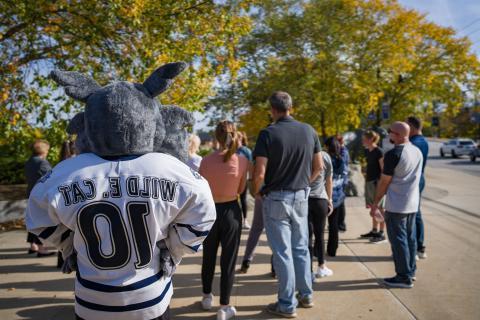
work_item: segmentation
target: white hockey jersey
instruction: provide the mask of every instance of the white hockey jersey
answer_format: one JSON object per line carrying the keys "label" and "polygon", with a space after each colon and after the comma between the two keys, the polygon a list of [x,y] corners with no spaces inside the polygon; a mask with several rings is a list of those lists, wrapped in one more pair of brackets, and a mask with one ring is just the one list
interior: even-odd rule
{"label": "white hockey jersey", "polygon": [[31,192],[26,213],[26,223],[28,230],[38,235],[42,241],[54,245],[68,256],[74,248],[77,254],[78,269],[75,285],[75,312],[79,317],[90,320],[112,320],[153,319],[163,314],[170,303],[172,292],[172,280],[162,274],[159,264],[159,250],[155,244],[164,238],[175,263],[179,263],[184,254],[197,252],[216,219],[215,205],[207,181],[194,171],[174,157],[159,153],[150,153],[142,156],[108,160],[91,153],[86,153],[59,163],[50,173],[42,177]]}

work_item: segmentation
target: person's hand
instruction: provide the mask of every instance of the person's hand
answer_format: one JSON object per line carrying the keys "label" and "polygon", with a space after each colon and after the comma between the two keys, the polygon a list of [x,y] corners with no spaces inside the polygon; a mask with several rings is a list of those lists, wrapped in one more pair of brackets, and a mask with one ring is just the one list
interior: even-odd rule
{"label": "person's hand", "polygon": [[65,259],[61,269],[62,273],[69,274],[72,272],[77,270],[77,258],[76,253],[73,253]]}
{"label": "person's hand", "polygon": [[332,214],[334,209],[333,207],[333,203],[332,199],[329,199],[328,202],[328,210],[327,217],[331,215]]}
{"label": "person's hand", "polygon": [[163,276],[168,277],[172,277],[176,270],[176,266],[174,262],[166,245],[164,240],[157,242],[157,246],[160,250],[160,256],[159,254],[160,262],[160,268],[161,268],[163,272]]}

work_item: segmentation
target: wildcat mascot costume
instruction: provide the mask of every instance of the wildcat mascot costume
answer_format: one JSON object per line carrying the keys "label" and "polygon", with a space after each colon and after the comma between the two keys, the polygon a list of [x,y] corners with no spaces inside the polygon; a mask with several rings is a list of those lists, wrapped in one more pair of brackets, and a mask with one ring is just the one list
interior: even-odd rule
{"label": "wildcat mascot costume", "polygon": [[198,252],[216,217],[214,202],[207,181],[183,163],[187,156],[187,126],[193,123],[192,114],[175,106],[161,106],[155,98],[170,86],[175,76],[185,69],[186,63],[171,63],[158,68],[143,83],[117,82],[101,87],[91,78],[76,72],[53,71],[51,77],[63,87],[67,95],[86,104],[85,111],[75,115],[66,130],[77,135],[76,145],[81,154],[60,163],[37,183],[30,196],[26,214],[27,229],[36,234],[46,243],[56,246],[62,253],[65,260],[64,273],[76,270],[75,293],[75,311],[77,319],[98,320],[169,319],[169,305],[173,290],[171,278],[177,265],[185,254]]}

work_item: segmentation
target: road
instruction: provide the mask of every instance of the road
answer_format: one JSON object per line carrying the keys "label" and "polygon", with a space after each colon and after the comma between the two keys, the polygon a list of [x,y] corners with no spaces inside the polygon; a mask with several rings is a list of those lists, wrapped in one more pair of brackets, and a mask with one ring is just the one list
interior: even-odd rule
{"label": "road", "polygon": [[462,156],[458,158],[452,158],[449,154],[444,158],[440,157],[440,147],[442,143],[434,140],[429,140],[429,145],[430,149],[429,156],[428,166],[434,168],[443,168],[450,169],[454,171],[458,171],[476,176],[480,176],[480,159],[473,163],[470,160],[468,156]]}

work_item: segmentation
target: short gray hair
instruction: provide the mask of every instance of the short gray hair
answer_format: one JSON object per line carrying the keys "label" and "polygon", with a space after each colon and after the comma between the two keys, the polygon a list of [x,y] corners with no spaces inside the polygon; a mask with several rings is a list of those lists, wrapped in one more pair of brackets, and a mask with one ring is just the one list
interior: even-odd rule
{"label": "short gray hair", "polygon": [[277,91],[272,94],[269,99],[270,104],[272,108],[280,112],[285,112],[289,110],[292,106],[292,99],[290,95],[286,92],[281,91]]}

